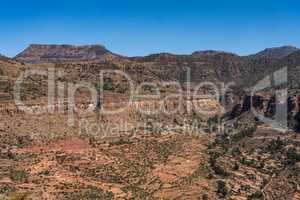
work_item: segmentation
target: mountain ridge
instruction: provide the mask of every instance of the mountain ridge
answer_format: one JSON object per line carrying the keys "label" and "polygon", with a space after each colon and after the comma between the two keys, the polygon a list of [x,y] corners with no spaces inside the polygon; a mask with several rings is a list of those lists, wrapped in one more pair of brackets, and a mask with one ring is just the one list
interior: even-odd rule
{"label": "mountain ridge", "polygon": [[116,57],[117,55],[108,50],[102,45],[70,45],[62,44],[64,45],[50,44],[31,44],[30,46],[20,53],[14,57],[15,60],[26,63],[37,63],[50,62],[48,63],[55,62],[53,63],[62,62],[78,62],[96,60],[104,60],[110,57]]}
{"label": "mountain ridge", "polygon": [[287,45],[283,46],[268,48],[253,54],[246,56],[241,56],[237,54],[232,52],[228,52],[220,50],[201,50],[195,51],[190,54],[176,54],[167,52],[155,53],[144,56],[131,56],[133,57],[124,56],[113,53],[104,46],[99,44],[83,45],[57,44],[31,44],[25,49],[14,57],[15,60],[26,63],[59,62],[75,62],[101,60],[105,60],[112,57],[119,57],[135,59],[149,58],[166,57],[188,56],[195,57],[208,56],[227,55],[231,55],[247,59],[255,60],[264,59],[268,60],[277,59],[281,59],[288,56],[293,53],[300,50],[296,47]]}
{"label": "mountain ridge", "polygon": [[247,58],[254,59],[280,59],[285,57],[299,50],[297,47],[289,45],[287,45],[283,46],[270,48],[267,48],[257,53],[246,56]]}

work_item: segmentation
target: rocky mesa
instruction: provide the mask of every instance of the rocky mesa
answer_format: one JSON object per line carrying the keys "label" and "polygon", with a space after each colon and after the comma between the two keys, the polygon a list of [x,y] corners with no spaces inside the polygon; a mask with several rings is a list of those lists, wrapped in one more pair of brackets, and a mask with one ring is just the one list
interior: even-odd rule
{"label": "rocky mesa", "polygon": [[85,45],[81,46],[69,45],[50,45],[36,44],[32,44],[22,52],[15,57],[16,60],[21,62],[34,64],[35,63],[47,63],[70,62],[76,62],[93,61],[97,60],[98,61],[102,61],[112,57],[116,57],[117,55],[111,52],[101,45]]}

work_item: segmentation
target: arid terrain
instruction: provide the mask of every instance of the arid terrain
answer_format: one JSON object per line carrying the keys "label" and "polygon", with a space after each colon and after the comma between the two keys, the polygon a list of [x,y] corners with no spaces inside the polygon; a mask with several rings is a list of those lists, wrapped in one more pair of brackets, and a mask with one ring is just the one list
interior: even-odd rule
{"label": "arid terrain", "polygon": [[[213,51],[199,51],[189,55],[176,55],[165,53],[155,54],[144,57],[124,57],[111,52],[101,45],[78,46],[64,45],[40,45],[34,44],[14,58],[0,56],[0,200],[31,200],[139,199],[202,199],[235,199],[300,200],[300,92],[298,75],[300,75],[300,50],[289,46],[267,49],[254,55],[242,57],[232,53]],[[286,130],[277,129],[262,121],[253,111],[266,118],[274,119],[278,110],[276,91],[286,87],[287,125]],[[282,84],[267,88],[251,95],[252,88],[262,79],[285,67],[287,68],[287,81]],[[90,92],[81,86],[76,89],[74,101],[70,103],[70,88],[78,83],[88,82],[98,91],[102,86],[101,97],[97,96],[101,105],[88,112],[88,107],[93,105]],[[105,76],[103,83],[99,79],[102,70],[118,70],[129,75],[134,87],[145,82],[150,82],[154,84],[141,87],[139,91],[143,96],[136,95],[128,106],[129,99],[132,95],[128,79],[120,75]],[[196,88],[202,81],[209,81],[221,87],[223,83],[235,82],[230,92],[222,94],[222,98],[216,98],[211,87]],[[32,111],[28,112],[16,100],[16,84],[20,80],[20,76],[30,69],[35,72],[21,83],[19,99]],[[106,114],[103,110],[116,110],[120,108],[126,108],[121,112],[114,114]],[[53,104],[49,106],[49,95],[52,91],[55,97]],[[155,86],[160,92],[160,98],[153,97],[156,93]],[[182,100],[177,96],[167,97],[181,92]],[[49,71],[54,70],[56,77],[51,77]],[[54,83],[54,90],[49,92],[49,86]],[[45,112],[40,112],[39,107],[49,109]],[[271,81],[276,82],[276,74]],[[169,84],[176,81],[179,85]],[[37,71],[46,73],[40,75]]]}

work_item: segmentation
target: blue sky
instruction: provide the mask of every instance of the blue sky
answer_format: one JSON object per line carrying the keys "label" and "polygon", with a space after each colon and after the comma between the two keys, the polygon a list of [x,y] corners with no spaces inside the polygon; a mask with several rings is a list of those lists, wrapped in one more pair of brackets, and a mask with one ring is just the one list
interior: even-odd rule
{"label": "blue sky", "polygon": [[157,52],[168,52],[180,54],[187,54],[197,50],[203,50],[212,49],[229,51],[244,55],[256,52],[265,48],[283,45],[292,45],[300,47],[300,1],[296,0],[210,0],[203,1],[199,0],[182,1],[176,0],[125,0],[121,1],[113,0],[88,0],[82,1],[60,0],[30,0],[25,1],[9,0],[3,0],[0,5],[1,10],[0,15],[0,53],[10,56],[14,56],[32,43],[51,44],[103,44],[110,50],[116,53],[129,56],[140,55],[145,55]]}

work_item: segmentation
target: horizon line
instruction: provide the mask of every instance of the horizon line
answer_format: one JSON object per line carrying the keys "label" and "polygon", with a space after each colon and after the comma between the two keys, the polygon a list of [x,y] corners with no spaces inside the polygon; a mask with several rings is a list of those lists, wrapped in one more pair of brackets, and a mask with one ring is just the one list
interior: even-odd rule
{"label": "horizon line", "polygon": [[96,46],[100,46],[113,53],[124,57],[145,57],[157,54],[169,54],[179,56],[192,55],[193,53],[202,52],[208,52],[208,51],[224,53],[233,54],[238,56],[243,57],[251,56],[266,50],[271,49],[282,48],[286,47],[295,48],[299,50],[300,50],[296,45],[286,44],[270,47],[266,47],[262,49],[249,54],[244,54],[236,53],[232,51],[223,50],[219,49],[203,49],[191,51],[188,53],[178,53],[170,51],[161,51],[149,53],[145,55],[137,55],[129,56],[118,53],[110,50],[107,46],[100,43],[81,44],[67,43],[29,43],[26,48],[25,48],[15,55],[13,56],[6,55],[0,52],[0,56],[5,56],[5,57],[13,59],[14,58],[31,46],[35,46],[33,45],[40,46],[68,46],[79,47]]}

